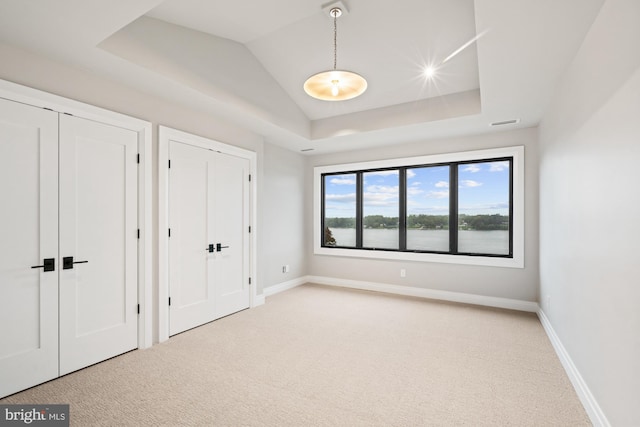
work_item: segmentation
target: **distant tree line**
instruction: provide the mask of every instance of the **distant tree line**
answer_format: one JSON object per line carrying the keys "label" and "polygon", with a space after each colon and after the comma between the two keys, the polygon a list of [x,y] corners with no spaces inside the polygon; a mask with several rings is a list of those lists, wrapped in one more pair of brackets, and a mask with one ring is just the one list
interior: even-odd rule
{"label": "distant tree line", "polygon": [[449,229],[449,215],[410,215],[407,219],[407,227],[410,229]]}
{"label": "distant tree line", "polygon": [[504,215],[495,214],[493,215],[459,215],[459,229],[480,230],[509,230],[509,217]]}
{"label": "distant tree line", "polygon": [[[504,215],[495,214],[491,215],[467,215],[463,214],[459,216],[459,229],[464,230],[509,230],[509,217]],[[407,229],[425,229],[429,230],[449,228],[449,215],[409,215],[407,218]],[[370,215],[363,218],[363,224],[364,228],[375,229],[398,228],[398,217],[387,217],[380,215]],[[334,228],[356,228],[356,218],[343,218],[325,218],[325,227]]]}
{"label": "distant tree line", "polygon": [[356,228],[356,218],[349,218],[337,217],[335,218],[325,218],[325,226],[333,228]]}

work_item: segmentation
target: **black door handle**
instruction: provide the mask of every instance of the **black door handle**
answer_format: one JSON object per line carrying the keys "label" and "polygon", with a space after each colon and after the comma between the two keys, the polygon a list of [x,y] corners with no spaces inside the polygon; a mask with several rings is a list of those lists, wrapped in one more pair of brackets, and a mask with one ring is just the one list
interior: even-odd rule
{"label": "black door handle", "polygon": [[219,253],[223,248],[229,248],[229,246],[222,246],[222,244],[221,243],[217,243],[216,245],[216,249]]}
{"label": "black door handle", "polygon": [[216,252],[215,251],[215,249],[213,244],[209,244],[208,248],[206,248],[206,251],[210,253]]}
{"label": "black door handle", "polygon": [[75,264],[88,263],[88,261],[73,261],[73,257],[64,257],[63,260],[63,270],[69,269],[73,269],[73,265]]}
{"label": "black door handle", "polygon": [[37,266],[33,266],[31,267],[32,269],[39,268],[43,268],[44,270],[42,271],[46,272],[55,271],[55,259],[53,258],[43,259],[43,265]]}

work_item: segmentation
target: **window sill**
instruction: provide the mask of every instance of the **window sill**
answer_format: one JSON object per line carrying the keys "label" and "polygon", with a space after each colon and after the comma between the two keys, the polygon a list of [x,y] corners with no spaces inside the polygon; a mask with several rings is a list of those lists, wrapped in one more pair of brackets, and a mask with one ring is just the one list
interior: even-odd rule
{"label": "window sill", "polygon": [[315,247],[314,255],[347,257],[369,259],[380,259],[401,261],[428,262],[470,265],[509,268],[524,268],[524,260],[520,257],[507,258],[499,257],[474,256],[424,253],[402,252],[370,250],[350,249]]}

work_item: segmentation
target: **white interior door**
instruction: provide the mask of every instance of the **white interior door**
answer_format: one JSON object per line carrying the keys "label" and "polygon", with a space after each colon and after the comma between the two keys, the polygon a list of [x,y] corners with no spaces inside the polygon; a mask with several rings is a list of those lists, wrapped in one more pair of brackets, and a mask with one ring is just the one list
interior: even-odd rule
{"label": "white interior door", "polygon": [[169,335],[173,335],[249,307],[250,299],[248,280],[249,259],[248,220],[249,211],[248,160],[226,155],[193,145],[169,140],[169,156],[171,163],[169,174],[169,220],[171,231],[169,242],[169,292],[170,298]]}
{"label": "white interior door", "polygon": [[[137,132],[66,115],[60,115],[60,277],[60,376],[133,349],[137,346]],[[65,266],[65,258],[72,258],[71,263]]]}
{"label": "white interior door", "polygon": [[[0,199],[2,204],[0,210],[0,397],[10,394],[56,377],[58,373],[58,142],[58,116],[55,112],[0,99]],[[30,267],[43,265],[45,259],[54,260],[56,270],[52,271]]]}
{"label": "white interior door", "polygon": [[214,200],[213,221],[214,239],[221,247],[209,261],[212,266],[214,274],[216,310],[218,317],[222,317],[250,307],[250,290],[248,273],[249,251],[249,235],[248,231],[249,221],[249,160],[230,155],[215,152],[216,156],[213,191],[209,198]]}
{"label": "white interior door", "polygon": [[209,219],[212,206],[208,197],[214,160],[213,152],[182,143],[171,141],[169,147],[171,166],[169,173],[169,213],[171,232],[169,241],[170,325],[170,336],[216,319],[213,282],[208,261],[209,253],[206,249],[212,240]]}

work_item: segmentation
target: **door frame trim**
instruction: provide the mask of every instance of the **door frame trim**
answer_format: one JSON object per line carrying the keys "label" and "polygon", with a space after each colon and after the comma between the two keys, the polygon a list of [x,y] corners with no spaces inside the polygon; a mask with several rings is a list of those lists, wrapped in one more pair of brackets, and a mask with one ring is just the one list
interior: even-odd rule
{"label": "door frame trim", "polygon": [[140,163],[138,169],[138,226],[141,235],[138,247],[138,302],[140,306],[140,314],[138,320],[138,348],[142,349],[151,347],[153,343],[152,267],[152,238],[153,234],[152,227],[152,124],[146,121],[91,105],[0,79],[0,98],[54,111],[134,131],[138,134],[138,149],[140,156]]}
{"label": "door frame trim", "polygon": [[168,179],[169,141],[173,140],[205,149],[213,150],[249,160],[251,180],[249,187],[250,194],[249,223],[251,229],[249,255],[249,277],[251,277],[250,294],[250,309],[261,304],[257,294],[258,285],[256,252],[257,248],[257,230],[256,226],[257,216],[257,153],[252,151],[175,129],[159,125],[158,140],[159,144],[158,159],[158,262],[159,266],[158,270],[158,325],[159,343],[169,339],[169,308],[168,304],[169,292],[169,218],[168,214],[169,204],[169,183]]}

